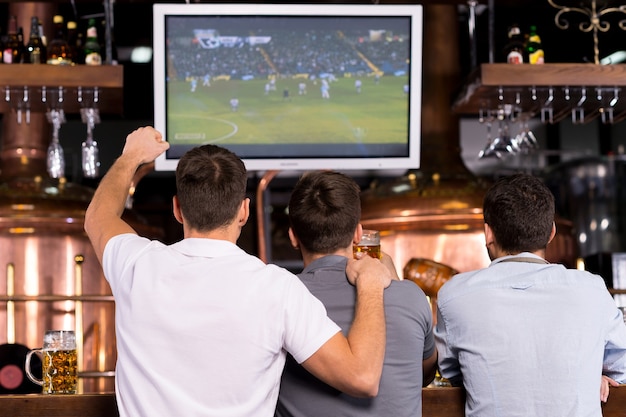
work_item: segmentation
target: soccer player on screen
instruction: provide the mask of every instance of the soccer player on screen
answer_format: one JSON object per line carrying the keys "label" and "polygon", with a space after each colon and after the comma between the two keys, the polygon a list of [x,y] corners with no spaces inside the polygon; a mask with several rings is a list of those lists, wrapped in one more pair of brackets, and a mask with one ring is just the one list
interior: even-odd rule
{"label": "soccer player on screen", "polygon": [[328,99],[330,98],[329,91],[329,87],[327,83],[322,83],[321,88],[320,86],[322,98],[324,99]]}
{"label": "soccer player on screen", "polygon": [[239,101],[237,98],[232,98],[230,101],[231,111],[236,112],[238,111]]}

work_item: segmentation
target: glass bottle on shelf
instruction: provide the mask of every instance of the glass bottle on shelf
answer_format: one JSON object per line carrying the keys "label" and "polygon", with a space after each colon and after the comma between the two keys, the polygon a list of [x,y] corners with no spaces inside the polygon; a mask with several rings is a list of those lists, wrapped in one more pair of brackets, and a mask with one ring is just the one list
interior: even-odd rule
{"label": "glass bottle on shelf", "polygon": [[24,63],[40,64],[45,63],[47,55],[45,47],[41,38],[39,34],[39,19],[34,15],[31,19],[30,36],[26,48]]}
{"label": "glass bottle on shelf", "polygon": [[508,32],[508,41],[505,47],[505,52],[506,62],[512,64],[522,64],[524,61],[524,42],[522,33],[520,28],[518,24],[514,24],[509,27]]}
{"label": "glass bottle on shelf", "polygon": [[18,36],[17,21],[16,16],[10,16],[8,24],[7,33],[7,39],[4,45],[2,57],[3,57],[3,63],[7,64],[20,63],[22,59],[23,42],[21,45]]}
{"label": "glass bottle on shelf", "polygon": [[6,34],[2,34],[1,36],[0,34],[0,64],[4,63],[4,53],[5,45],[7,40],[7,36]]}
{"label": "glass bottle on shelf", "polygon": [[71,65],[69,45],[66,38],[64,19],[62,15],[55,15],[53,18],[54,30],[54,34],[47,47],[47,63],[55,65]]}
{"label": "glass bottle on shelf", "polygon": [[19,63],[23,63],[25,58],[25,43],[24,32],[22,27],[18,27],[18,43],[20,59]]}
{"label": "glass bottle on shelf", "polygon": [[100,44],[98,40],[98,34],[96,24],[96,20],[92,18],[88,22],[88,26],[86,35],[86,39],[84,47],[84,57],[86,65],[102,65],[102,60],[101,49]]}
{"label": "glass bottle on shelf", "polygon": [[535,25],[531,25],[530,28],[528,40],[526,44],[525,50],[529,64],[544,64],[544,51],[542,47],[541,39],[537,32],[537,28]]}
{"label": "glass bottle on shelf", "polygon": [[67,40],[69,45],[71,58],[72,62],[76,64],[81,64],[83,63],[80,57],[82,53],[82,45],[80,45],[79,34],[76,21],[68,21],[66,26],[67,30]]}
{"label": "glass bottle on shelf", "polygon": [[[45,34],[44,33],[43,24],[41,20],[39,18],[38,23],[38,29],[39,35],[41,39],[44,46],[45,47],[47,47],[47,39]],[[45,58],[47,61],[47,54]]]}

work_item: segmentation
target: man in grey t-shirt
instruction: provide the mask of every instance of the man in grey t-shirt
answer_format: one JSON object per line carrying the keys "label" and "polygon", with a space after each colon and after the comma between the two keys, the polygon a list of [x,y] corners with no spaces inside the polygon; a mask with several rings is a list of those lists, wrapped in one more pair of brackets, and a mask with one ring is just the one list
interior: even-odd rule
{"label": "man in grey t-shirt", "polygon": [[[378,395],[374,398],[356,398],[344,394],[315,378],[289,357],[283,374],[276,413],[277,417],[327,415],[416,417],[421,415],[421,388],[431,382],[434,377],[437,356],[432,328],[432,313],[423,291],[413,282],[396,280],[384,291],[384,301],[387,331],[387,342],[382,376]],[[362,228],[359,222],[361,213],[360,188],[351,178],[337,172],[322,171],[305,174],[296,185],[289,202],[290,238],[293,246],[301,250],[305,268],[299,276],[306,286],[325,306],[330,317],[347,333],[352,324],[357,289],[347,282],[345,270],[348,258],[352,257],[352,244],[360,240]],[[384,258],[395,276],[395,270],[389,257]]]}

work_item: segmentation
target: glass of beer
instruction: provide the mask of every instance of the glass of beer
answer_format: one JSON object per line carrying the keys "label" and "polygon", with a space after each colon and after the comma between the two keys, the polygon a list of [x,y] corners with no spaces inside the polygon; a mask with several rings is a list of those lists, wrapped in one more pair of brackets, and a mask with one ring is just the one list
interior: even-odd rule
{"label": "glass of beer", "polygon": [[382,256],[380,242],[380,232],[376,230],[372,230],[364,229],[362,237],[359,243],[353,246],[353,254],[356,259],[357,257],[357,253],[361,253],[366,254],[374,258],[382,259]]}
{"label": "glass of beer", "polygon": [[[50,330],[45,333],[42,348],[29,351],[25,360],[25,370],[28,377],[32,382],[42,386],[42,394],[77,394],[77,350],[75,332],[68,330]],[[30,361],[33,354],[41,355],[42,361],[42,379],[32,374]]]}

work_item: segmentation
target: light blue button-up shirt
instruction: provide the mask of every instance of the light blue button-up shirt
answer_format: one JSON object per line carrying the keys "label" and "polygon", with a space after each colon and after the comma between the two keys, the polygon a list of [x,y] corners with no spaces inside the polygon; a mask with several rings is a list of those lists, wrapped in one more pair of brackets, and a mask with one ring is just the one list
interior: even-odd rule
{"label": "light blue button-up shirt", "polygon": [[467,391],[466,417],[514,417],[554,417],[601,416],[600,387],[601,375],[605,374],[621,383],[626,383],[626,326],[620,312],[601,277],[582,271],[567,269],[561,265],[510,261],[516,257],[530,257],[542,262],[540,258],[528,252],[512,257],[499,258],[484,269],[456,275],[441,288],[438,294],[438,319],[435,332],[441,374],[460,386],[461,380]]}

